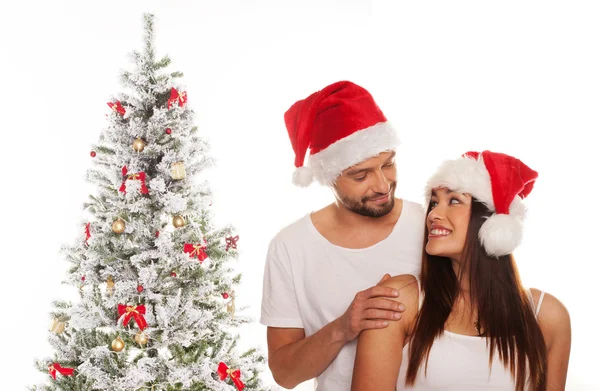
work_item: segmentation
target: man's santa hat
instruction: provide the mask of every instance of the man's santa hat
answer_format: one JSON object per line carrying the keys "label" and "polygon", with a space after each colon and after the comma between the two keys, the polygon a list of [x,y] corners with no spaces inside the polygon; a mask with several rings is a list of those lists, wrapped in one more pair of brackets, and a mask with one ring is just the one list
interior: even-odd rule
{"label": "man's santa hat", "polygon": [[474,198],[486,205],[494,214],[484,222],[478,234],[480,241],[488,255],[498,257],[512,253],[521,243],[525,213],[524,199],[531,191],[539,174],[516,158],[505,154],[486,151],[480,152],[467,152],[461,158],[444,162],[435,174],[429,179],[426,189],[426,205],[429,204],[432,190],[442,187],[458,192],[471,194]]}
{"label": "man's santa hat", "polygon": [[[295,155],[295,163],[296,169],[293,179],[294,184],[305,187],[311,184],[314,178],[323,185],[332,185],[342,171],[381,153],[395,149],[399,142],[395,132],[369,92],[363,88],[349,81],[341,81],[330,85],[293,104],[285,114],[284,119]],[[311,149],[307,166],[304,166],[307,149]]]}

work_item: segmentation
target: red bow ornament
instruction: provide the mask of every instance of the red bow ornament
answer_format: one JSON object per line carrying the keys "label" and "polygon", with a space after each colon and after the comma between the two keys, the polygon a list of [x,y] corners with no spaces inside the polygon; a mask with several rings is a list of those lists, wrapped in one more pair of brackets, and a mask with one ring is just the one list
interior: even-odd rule
{"label": "red bow ornament", "polygon": [[184,106],[184,105],[187,101],[187,92],[183,91],[184,92],[179,92],[179,91],[172,87],[170,97],[168,101],[168,109],[171,109],[173,102],[178,101],[180,107]]}
{"label": "red bow ornament", "polygon": [[205,251],[207,247],[206,245],[185,243],[184,246],[184,253],[189,253],[191,258],[195,257],[196,256],[199,260],[201,264],[206,258],[207,260],[208,256]]}
{"label": "red bow ornament", "polygon": [[51,376],[52,376],[55,381],[57,372],[64,376],[73,376],[74,368],[65,368],[61,367],[59,363],[53,363],[48,367],[48,371]]}
{"label": "red bow ornament", "polygon": [[144,305],[132,306],[128,306],[120,304],[119,303],[118,308],[119,317],[125,315],[123,322],[123,326],[127,326],[132,317],[134,318],[140,330],[144,330],[147,326],[147,322],[143,316],[146,314],[146,309]]}
{"label": "red bow ornament", "polygon": [[88,244],[88,240],[91,238],[90,223],[87,223],[85,227],[85,233],[86,239],[85,237],[85,242],[86,246]]}
{"label": "red bow ornament", "polygon": [[239,239],[239,235],[234,236],[236,237],[226,237],[226,251],[228,251],[230,247],[236,249],[237,249],[237,242]]}
{"label": "red bow ornament", "polygon": [[231,379],[239,391],[242,391],[245,387],[244,383],[240,380],[241,372],[239,369],[233,370],[229,369],[225,363],[221,362],[220,361],[217,372],[221,380],[225,380],[229,374]]}
{"label": "red bow ornament", "polygon": [[141,184],[140,192],[143,194],[147,194],[149,193],[148,189],[146,185],[146,175],[144,172],[140,172],[128,175],[128,171],[126,166],[123,166],[122,173],[123,177],[125,177],[119,190],[121,192],[126,193],[126,180],[140,180]]}
{"label": "red bow ornament", "polygon": [[124,116],[126,111],[124,107],[122,106],[120,101],[117,100],[116,103],[110,102],[107,103],[110,108],[115,112],[121,115],[122,116]]}

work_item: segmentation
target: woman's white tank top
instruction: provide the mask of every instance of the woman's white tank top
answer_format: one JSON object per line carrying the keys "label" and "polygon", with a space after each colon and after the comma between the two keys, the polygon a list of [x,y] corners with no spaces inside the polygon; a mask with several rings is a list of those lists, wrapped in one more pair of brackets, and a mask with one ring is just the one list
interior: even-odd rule
{"label": "woman's white tank top", "polygon": [[[510,370],[504,367],[497,354],[494,358],[490,368],[489,361],[489,351],[484,337],[470,336],[444,331],[442,335],[434,340],[427,364],[427,371],[425,377],[425,365],[420,366],[414,387],[408,388],[404,385],[408,363],[408,343],[403,350],[403,358],[400,370],[396,389],[401,390],[405,389],[419,391],[424,390],[467,391],[492,390],[514,390],[516,383],[511,375]],[[535,307],[531,292],[527,290],[534,313],[537,319],[545,293],[541,293],[538,303]]]}

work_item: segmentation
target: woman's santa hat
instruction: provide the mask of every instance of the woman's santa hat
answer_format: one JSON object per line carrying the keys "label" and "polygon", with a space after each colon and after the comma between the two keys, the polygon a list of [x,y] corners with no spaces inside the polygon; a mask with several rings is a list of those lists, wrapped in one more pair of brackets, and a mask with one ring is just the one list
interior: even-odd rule
{"label": "woman's santa hat", "polygon": [[494,214],[484,222],[478,234],[479,239],[488,255],[496,257],[510,254],[519,246],[522,236],[525,211],[523,200],[531,191],[539,174],[516,158],[505,154],[487,151],[480,152],[467,152],[461,158],[444,162],[435,174],[429,179],[426,190],[427,206],[430,199],[432,190],[440,187],[447,188],[453,191],[470,194],[476,199],[486,205]]}
{"label": "woman's santa hat", "polygon": [[[310,185],[314,178],[323,185],[332,185],[342,171],[381,153],[395,149],[399,142],[395,132],[369,92],[363,88],[349,81],[341,81],[330,85],[293,104],[285,114],[284,119],[295,155],[295,163],[296,169],[293,180],[294,184],[304,187]],[[311,149],[308,164],[304,166],[307,149]]]}

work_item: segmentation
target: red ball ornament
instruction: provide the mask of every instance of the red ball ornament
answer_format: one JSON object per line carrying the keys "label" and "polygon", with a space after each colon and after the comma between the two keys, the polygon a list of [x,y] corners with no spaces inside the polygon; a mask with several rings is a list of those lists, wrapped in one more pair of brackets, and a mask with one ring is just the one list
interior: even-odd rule
{"label": "red ball ornament", "polygon": [[171,274],[171,277],[177,277],[177,274],[175,272],[171,272],[170,276]]}
{"label": "red ball ornament", "polygon": [[95,151],[91,151],[90,154],[90,155],[92,158],[96,157],[96,152]]}
{"label": "red ball ornament", "polygon": [[144,288],[142,285],[138,285],[137,290],[139,293],[143,292]]}
{"label": "red ball ornament", "polygon": [[226,292],[225,291],[222,295],[222,296],[224,299],[228,299],[229,298],[229,294]]}
{"label": "red ball ornament", "polygon": [[86,278],[85,276],[82,276],[81,279],[82,282],[85,282]]}
{"label": "red ball ornament", "polygon": [[169,128],[168,128],[165,130],[166,134],[170,135],[172,132],[173,131]]}
{"label": "red ball ornament", "polygon": [[155,237],[158,238],[160,234],[160,232],[158,231],[155,232]]}

